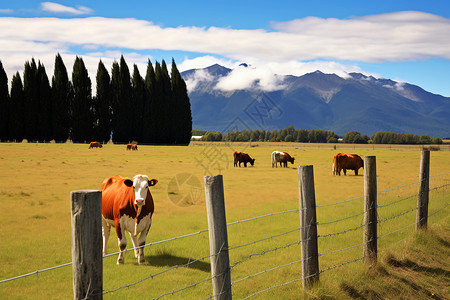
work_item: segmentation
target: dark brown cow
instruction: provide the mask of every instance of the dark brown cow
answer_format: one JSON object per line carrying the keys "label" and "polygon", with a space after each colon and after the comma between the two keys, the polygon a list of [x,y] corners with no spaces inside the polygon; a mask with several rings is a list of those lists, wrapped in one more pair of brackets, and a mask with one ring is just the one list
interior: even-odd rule
{"label": "dark brown cow", "polygon": [[132,144],[127,144],[126,147],[127,150],[131,150],[132,148]]}
{"label": "dark brown cow", "polygon": [[[129,231],[134,248],[145,245],[145,241],[151,225],[152,217],[154,210],[154,203],[149,188],[159,182],[155,179],[149,179],[148,175],[138,175],[134,176],[133,180],[118,175],[105,179],[102,184],[102,217],[103,239],[103,255],[107,255],[107,248],[111,227],[115,227],[119,244],[120,252],[117,263],[124,264],[124,257],[123,252],[126,248],[127,242],[125,231]],[[142,247],[135,250],[135,255],[138,259],[139,264],[144,263],[144,251]]]}
{"label": "dark brown cow", "polygon": [[99,142],[95,141],[93,142],[91,142],[89,146],[89,149],[94,148],[102,148],[102,146]]}
{"label": "dark brown cow", "polygon": [[354,170],[355,172],[355,177],[356,175],[357,177],[359,168],[364,167],[364,163],[362,158],[358,155],[357,154],[353,154],[337,153],[333,158],[333,174],[335,175],[339,175],[340,177],[340,171],[343,170],[344,174],[345,175],[346,175],[346,171],[347,169]]}
{"label": "dark brown cow", "polygon": [[238,164],[240,168],[241,163],[244,163],[244,167],[247,167],[247,163],[250,163],[253,167],[255,160],[256,159],[252,159],[247,153],[239,152],[234,152],[233,156],[234,158],[234,166],[235,168]]}

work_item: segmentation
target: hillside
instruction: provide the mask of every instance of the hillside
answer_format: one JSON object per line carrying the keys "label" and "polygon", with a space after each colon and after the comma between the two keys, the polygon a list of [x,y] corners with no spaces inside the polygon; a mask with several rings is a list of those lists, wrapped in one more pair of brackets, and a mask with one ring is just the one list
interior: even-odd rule
{"label": "hillside", "polygon": [[193,119],[193,128],[203,130],[219,131],[225,133],[231,130],[257,129],[264,130],[281,129],[292,125],[296,128],[332,130],[341,136],[353,129],[369,136],[378,131],[388,131],[421,135],[426,134],[432,137],[450,137],[450,98],[428,92],[417,86],[388,79],[379,79],[358,73],[350,73],[346,79],[333,74],[325,74],[319,71],[300,76],[278,75],[271,79],[276,82],[268,89],[264,89],[265,78],[257,79],[244,88],[230,89],[223,88],[224,83],[245,79],[245,72],[256,72],[244,63],[233,70],[216,64],[204,69],[189,70],[181,73],[188,85]]}

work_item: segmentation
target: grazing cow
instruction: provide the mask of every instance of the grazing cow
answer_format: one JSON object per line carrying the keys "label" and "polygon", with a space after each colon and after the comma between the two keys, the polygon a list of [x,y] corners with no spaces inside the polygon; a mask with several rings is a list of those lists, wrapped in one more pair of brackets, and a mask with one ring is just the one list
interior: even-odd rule
{"label": "grazing cow", "polygon": [[90,142],[89,149],[94,148],[102,148],[102,144],[98,143],[100,142],[95,141],[94,142]]}
{"label": "grazing cow", "polygon": [[247,163],[250,163],[253,167],[255,160],[256,159],[252,159],[247,153],[239,152],[234,152],[233,156],[234,158],[234,167],[236,167],[239,163],[239,168],[242,162],[243,164],[244,162],[244,167],[247,167]]}
{"label": "grazing cow", "polygon": [[[110,233],[111,226],[115,227],[120,251],[126,250],[127,240],[125,234],[126,229],[130,234],[134,248],[145,245],[146,238],[151,225],[152,216],[154,211],[154,202],[148,187],[156,185],[158,181],[155,179],[149,179],[148,175],[138,175],[134,176],[133,180],[116,175],[104,180],[102,184],[102,218],[103,240],[103,255],[107,255],[107,245]],[[139,264],[144,263],[144,248],[135,249],[135,255],[138,259]],[[121,251],[116,264],[124,264],[124,255]]]}
{"label": "grazing cow", "polygon": [[280,167],[287,167],[287,163],[290,162],[292,163],[290,164],[294,164],[294,162],[295,158],[290,156],[287,152],[273,151],[271,156],[272,168],[275,166],[277,169],[277,165],[278,161],[280,163]]}
{"label": "grazing cow", "polygon": [[333,158],[333,174],[341,176],[340,175],[341,170],[343,170],[344,174],[345,175],[346,175],[346,171],[347,169],[354,170],[355,172],[355,177],[356,175],[357,177],[359,168],[364,167],[364,163],[362,158],[358,155],[357,154],[353,154],[337,153]]}
{"label": "grazing cow", "polygon": [[138,150],[138,148],[137,144],[132,144],[131,146],[131,150]]}
{"label": "grazing cow", "polygon": [[131,150],[132,148],[132,144],[127,144],[126,147],[127,150]]}

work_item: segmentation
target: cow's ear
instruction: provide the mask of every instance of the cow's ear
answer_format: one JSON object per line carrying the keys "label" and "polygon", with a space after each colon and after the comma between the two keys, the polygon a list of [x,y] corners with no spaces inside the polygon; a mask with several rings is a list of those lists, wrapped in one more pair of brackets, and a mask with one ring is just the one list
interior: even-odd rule
{"label": "cow's ear", "polygon": [[124,182],[125,185],[129,187],[132,187],[133,185],[133,181],[129,179],[126,179]]}
{"label": "cow's ear", "polygon": [[158,182],[158,180],[154,179],[152,179],[148,181],[148,185],[151,186],[155,186]]}

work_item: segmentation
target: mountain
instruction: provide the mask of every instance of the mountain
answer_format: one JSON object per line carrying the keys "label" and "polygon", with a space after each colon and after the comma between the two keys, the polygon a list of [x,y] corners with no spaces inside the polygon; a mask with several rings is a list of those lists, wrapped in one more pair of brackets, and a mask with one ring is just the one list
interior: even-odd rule
{"label": "mountain", "polygon": [[[331,130],[340,135],[353,130],[370,136],[378,131],[386,131],[421,135],[426,134],[432,137],[450,137],[450,98],[430,93],[415,85],[397,82],[389,79],[379,79],[359,73],[350,73],[345,79],[334,74],[327,74],[317,71],[300,76],[286,75],[275,75],[270,77],[250,66],[243,64],[232,70],[216,64],[206,68],[190,70],[180,73],[188,85],[193,121],[193,129],[216,131],[226,133],[231,130],[251,130],[255,129],[266,130],[281,129],[292,125],[296,128]],[[235,89],[231,88],[235,84]]]}

